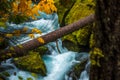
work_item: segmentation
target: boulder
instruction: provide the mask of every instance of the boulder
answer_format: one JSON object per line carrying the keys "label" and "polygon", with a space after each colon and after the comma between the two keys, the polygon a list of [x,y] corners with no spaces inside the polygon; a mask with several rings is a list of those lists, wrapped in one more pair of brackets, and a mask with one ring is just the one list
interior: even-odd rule
{"label": "boulder", "polygon": [[[65,25],[70,24],[78,20],[91,14],[94,13],[95,4],[94,0],[76,0],[74,4],[70,9],[69,13],[65,15],[67,16],[65,18],[64,16]],[[86,51],[88,50],[89,46],[89,39],[92,32],[92,30],[93,24],[91,25],[89,25],[81,29],[79,29],[79,30],[72,33],[63,37],[62,40],[63,38],[63,42],[66,41],[66,40],[71,42],[75,44],[77,46],[73,46],[75,47],[81,49],[79,50],[82,51],[84,50],[81,50],[83,46],[84,47],[88,48],[87,49]],[[70,47],[66,46],[64,46],[68,48]]]}
{"label": "boulder", "polygon": [[38,52],[30,52],[30,54],[22,57],[16,58],[14,58],[14,62],[17,67],[23,70],[29,71],[32,72],[42,74],[40,75],[45,76],[47,71],[46,68],[46,67],[41,57]]}

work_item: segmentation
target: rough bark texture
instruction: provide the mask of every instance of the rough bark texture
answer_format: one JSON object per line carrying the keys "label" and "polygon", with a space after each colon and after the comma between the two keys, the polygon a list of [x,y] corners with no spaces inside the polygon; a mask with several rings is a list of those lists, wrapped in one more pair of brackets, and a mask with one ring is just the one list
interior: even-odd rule
{"label": "rough bark texture", "polygon": [[101,58],[100,61],[101,67],[91,65],[90,78],[90,80],[120,80],[120,6],[119,8],[120,4],[120,0],[95,0],[97,1],[96,8],[96,12],[97,24],[96,22],[97,26],[94,28],[95,40],[96,42],[95,47],[96,47],[100,48],[103,52],[104,56],[104,58]]}
{"label": "rough bark texture", "polygon": [[85,19],[82,19],[72,24],[65,26],[61,28],[46,35],[40,37],[45,41],[45,43],[41,43],[36,39],[34,39],[25,43],[21,44],[22,47],[16,46],[12,47],[15,49],[13,50],[14,49],[11,50],[10,48],[0,52],[0,61],[7,59],[11,57],[15,57],[22,56],[28,53],[27,52],[27,51],[32,50],[38,47],[46,44],[46,43],[54,41],[63,36],[68,34],[81,28],[88,24],[89,24],[95,21],[95,19],[94,14],[93,14],[89,16],[84,18]]}

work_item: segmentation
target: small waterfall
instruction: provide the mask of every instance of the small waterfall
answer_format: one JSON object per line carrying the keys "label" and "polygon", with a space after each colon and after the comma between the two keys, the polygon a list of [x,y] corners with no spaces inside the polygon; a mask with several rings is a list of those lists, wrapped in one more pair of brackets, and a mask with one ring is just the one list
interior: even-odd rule
{"label": "small waterfall", "polygon": [[89,60],[85,67],[85,70],[81,73],[80,78],[79,80],[89,80],[89,74],[90,68],[89,70],[90,66],[90,62]]}
{"label": "small waterfall", "polygon": [[[48,47],[49,51],[49,55],[44,55],[42,59],[44,60],[47,70],[47,76],[44,77],[38,74],[40,76],[37,79],[31,75],[31,72],[24,71],[19,69],[12,63],[11,62],[12,59],[8,59],[8,60],[2,62],[1,65],[1,66],[5,67],[6,66],[11,66],[11,68],[7,70],[6,71],[10,73],[10,77],[6,77],[6,80],[19,80],[19,76],[23,77],[23,79],[21,80],[27,80],[29,77],[34,80],[67,80],[71,80],[73,79],[69,77],[69,79],[68,78],[68,76],[66,76],[67,72],[77,63],[83,60],[83,58],[82,56],[78,62],[75,58],[78,53],[76,52],[68,51],[64,46],[63,48],[62,43],[61,39],[58,39],[57,41],[48,43],[46,46]],[[13,30],[22,29],[25,27],[29,28],[28,29],[28,34],[33,28],[37,28],[41,30],[42,32],[42,34],[35,34],[35,37],[37,37],[48,33],[53,31],[57,29],[59,29],[58,17],[56,13],[49,15],[46,14],[42,12],[40,12],[40,17],[38,17],[38,20],[30,22],[27,22],[19,25],[6,23],[8,24],[8,27],[6,28],[5,29],[0,27],[0,31],[8,32],[12,32]],[[23,43],[28,41],[32,39],[27,36],[29,35],[24,34],[19,37],[14,37],[11,39],[15,41],[15,43],[14,44],[11,40],[10,42],[10,45],[15,45]],[[86,68],[82,73],[79,80],[89,80],[89,77],[87,73]],[[86,67],[87,69],[87,65],[86,63]],[[57,42],[57,44],[55,43]],[[59,47],[59,51],[58,49]]]}

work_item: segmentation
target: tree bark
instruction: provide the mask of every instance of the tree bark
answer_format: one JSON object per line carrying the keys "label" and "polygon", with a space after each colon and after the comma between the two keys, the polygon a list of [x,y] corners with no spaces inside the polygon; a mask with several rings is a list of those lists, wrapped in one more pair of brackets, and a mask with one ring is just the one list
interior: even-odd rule
{"label": "tree bark", "polygon": [[98,25],[94,28],[95,40],[96,43],[95,46],[96,47],[102,50],[103,52],[104,58],[102,58],[100,59],[100,63],[101,67],[96,66],[92,65],[91,64],[90,73],[90,80],[120,80],[120,6],[119,8],[120,4],[120,0],[95,0],[97,1],[96,8],[96,18],[97,20],[96,25]]}
{"label": "tree bark", "polygon": [[17,57],[21,56],[26,55],[29,50],[32,50],[38,47],[46,44],[50,42],[54,41],[63,36],[68,34],[81,28],[88,24],[89,24],[95,21],[95,17],[93,13],[92,15],[89,16],[84,18],[85,19],[82,19],[74,23],[63,27],[57,30],[47,34],[48,35],[44,35],[40,37],[46,42],[44,43],[40,43],[37,39],[37,38],[22,44],[21,45],[22,47],[17,46],[13,46],[11,50],[11,48],[9,48],[5,50],[0,52],[0,61],[2,61],[9,58],[13,57]]}

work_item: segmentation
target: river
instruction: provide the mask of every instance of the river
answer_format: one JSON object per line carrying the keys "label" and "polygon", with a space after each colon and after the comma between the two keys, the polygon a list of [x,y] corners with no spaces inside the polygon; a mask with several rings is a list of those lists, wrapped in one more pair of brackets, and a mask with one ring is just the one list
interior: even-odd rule
{"label": "river", "polygon": [[[31,78],[33,80],[73,80],[72,77],[68,76],[67,74],[74,65],[81,62],[85,58],[89,58],[89,57],[88,53],[84,52],[82,52],[80,53],[67,50],[68,49],[64,47],[63,48],[61,39],[58,39],[58,48],[60,49],[60,53],[57,48],[56,42],[51,42],[46,45],[48,47],[49,51],[49,55],[45,54],[42,58],[46,66],[47,70],[47,76],[44,77],[38,74],[38,77],[36,78],[31,75],[31,72],[25,71],[19,69],[11,62],[12,58],[2,62],[1,65],[2,67],[6,67],[6,70],[3,71],[7,71],[10,75],[9,77],[5,77],[6,79],[7,80],[21,80],[18,78],[20,75],[23,79],[22,80],[28,80],[28,78]],[[24,29],[22,28],[27,27],[29,28],[28,33],[31,29],[36,28],[42,31],[42,34],[35,34],[35,37],[37,37],[48,33],[53,31],[60,28],[59,27],[58,17],[56,13],[48,15],[42,12],[40,12],[40,16],[38,16],[38,20],[24,23],[19,25],[13,24],[11,24],[7,23],[8,27],[6,29],[2,28],[0,28],[0,31],[8,32],[12,32],[13,30],[20,29]],[[19,37],[15,37],[11,39],[14,41],[10,41],[10,45],[15,45],[23,43],[28,41],[32,39],[28,36],[29,35],[24,34]],[[89,80],[89,75],[87,69],[89,67],[90,63],[89,60],[85,67],[85,69],[80,75],[79,73],[80,77],[76,80]],[[79,60],[76,60],[77,54],[82,54]],[[9,69],[7,69],[7,67],[12,67]],[[1,71],[0,73],[2,73]]]}

